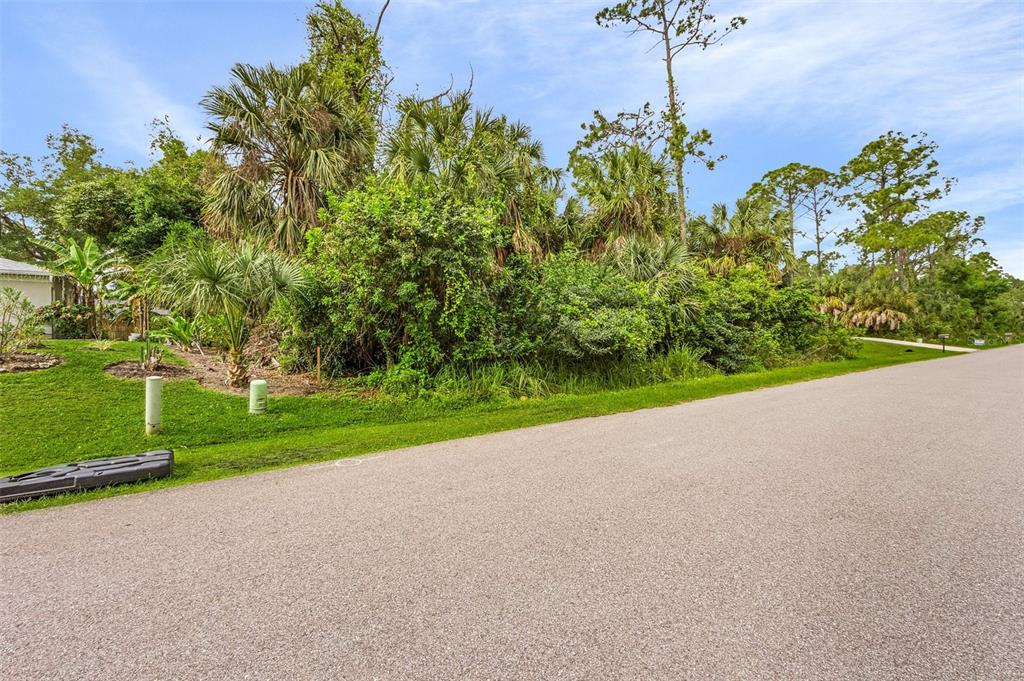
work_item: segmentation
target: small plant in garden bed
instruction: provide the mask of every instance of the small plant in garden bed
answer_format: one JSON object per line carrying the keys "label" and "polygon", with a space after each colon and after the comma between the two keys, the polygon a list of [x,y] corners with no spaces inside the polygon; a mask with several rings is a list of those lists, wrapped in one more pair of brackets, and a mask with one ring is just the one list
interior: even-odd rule
{"label": "small plant in garden bed", "polygon": [[160,345],[146,341],[139,349],[139,358],[138,362],[130,361],[125,361],[106,366],[106,372],[112,375],[124,378],[144,378],[150,376],[159,376],[167,378],[180,378],[189,377],[193,374],[188,368],[164,363],[165,351]]}
{"label": "small plant in garden bed", "polygon": [[61,362],[60,358],[49,355],[33,353],[24,351],[39,346],[43,336],[42,324],[29,300],[20,292],[12,288],[0,288],[0,373],[11,373],[48,368]]}
{"label": "small plant in garden bed", "polygon": [[37,346],[43,337],[43,328],[30,301],[20,292],[12,288],[0,288],[0,357]]}
{"label": "small plant in garden bed", "polygon": [[147,341],[140,350],[140,359],[139,363],[142,368],[148,371],[153,371],[159,366],[163,358],[163,349],[159,346]]}

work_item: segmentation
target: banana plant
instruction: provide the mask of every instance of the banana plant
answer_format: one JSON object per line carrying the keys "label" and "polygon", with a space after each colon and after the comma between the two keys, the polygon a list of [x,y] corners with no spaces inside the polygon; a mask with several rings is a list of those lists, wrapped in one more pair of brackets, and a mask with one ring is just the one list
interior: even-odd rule
{"label": "banana plant", "polygon": [[103,337],[103,321],[107,288],[125,269],[114,254],[105,252],[90,235],[80,244],[73,238],[69,238],[65,244],[52,242],[47,245],[56,255],[50,266],[52,271],[68,278],[75,286],[81,303],[91,308],[94,314],[89,321],[89,329],[92,336],[98,339]]}

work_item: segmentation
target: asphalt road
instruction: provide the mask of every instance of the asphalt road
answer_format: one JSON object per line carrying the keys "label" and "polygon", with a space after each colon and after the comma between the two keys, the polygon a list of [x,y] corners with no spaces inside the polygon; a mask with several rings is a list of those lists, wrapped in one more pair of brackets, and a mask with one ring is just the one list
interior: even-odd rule
{"label": "asphalt road", "polygon": [[8,679],[588,679],[616,678],[1011,679],[1024,674],[1024,347],[1013,347],[741,394],[672,407],[569,422],[370,456],[0,518],[0,677]]}

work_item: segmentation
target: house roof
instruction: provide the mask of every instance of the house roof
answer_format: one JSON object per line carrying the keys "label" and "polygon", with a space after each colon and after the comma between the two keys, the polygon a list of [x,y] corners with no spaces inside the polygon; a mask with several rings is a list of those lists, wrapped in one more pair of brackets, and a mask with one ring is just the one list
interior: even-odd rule
{"label": "house roof", "polygon": [[32,264],[1,258],[0,259],[0,274],[24,275],[35,276],[52,276],[52,273],[44,268]]}

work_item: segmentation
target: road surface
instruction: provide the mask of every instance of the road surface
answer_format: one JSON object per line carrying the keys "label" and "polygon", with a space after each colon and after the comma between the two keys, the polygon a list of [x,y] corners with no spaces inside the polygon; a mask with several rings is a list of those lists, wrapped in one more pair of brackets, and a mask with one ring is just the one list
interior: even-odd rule
{"label": "road surface", "polygon": [[1012,347],[626,414],[574,421],[370,456],[0,518],[0,677],[12,679],[603,679],[607,678],[1012,679],[1024,674],[1024,347]]}

